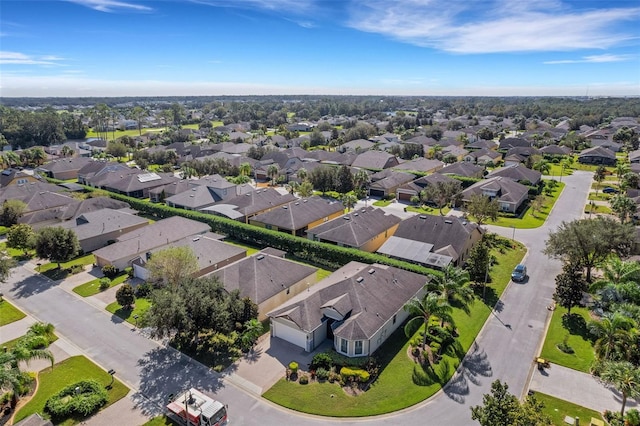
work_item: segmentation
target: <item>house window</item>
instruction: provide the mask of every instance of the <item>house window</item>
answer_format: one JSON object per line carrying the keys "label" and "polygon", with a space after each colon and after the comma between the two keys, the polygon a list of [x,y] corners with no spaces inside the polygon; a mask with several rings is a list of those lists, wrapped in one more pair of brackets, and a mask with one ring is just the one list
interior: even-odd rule
{"label": "house window", "polygon": [[393,318],[392,323],[395,324],[397,319],[397,315],[394,315]]}
{"label": "house window", "polygon": [[340,338],[340,352],[345,353],[345,354],[348,353],[348,341],[345,339]]}
{"label": "house window", "polygon": [[359,340],[357,341],[355,341],[355,349],[354,354],[357,355],[361,355],[363,352],[363,341]]}

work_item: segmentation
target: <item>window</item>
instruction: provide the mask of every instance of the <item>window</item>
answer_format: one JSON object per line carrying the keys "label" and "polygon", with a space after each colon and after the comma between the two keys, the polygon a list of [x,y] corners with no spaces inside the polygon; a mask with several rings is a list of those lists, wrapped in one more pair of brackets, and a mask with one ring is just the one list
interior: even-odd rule
{"label": "window", "polygon": [[348,353],[348,341],[345,339],[340,338],[340,352],[345,353],[345,354]]}
{"label": "window", "polygon": [[355,350],[354,354],[357,355],[361,355],[363,352],[363,342],[360,340],[356,341],[355,342]]}

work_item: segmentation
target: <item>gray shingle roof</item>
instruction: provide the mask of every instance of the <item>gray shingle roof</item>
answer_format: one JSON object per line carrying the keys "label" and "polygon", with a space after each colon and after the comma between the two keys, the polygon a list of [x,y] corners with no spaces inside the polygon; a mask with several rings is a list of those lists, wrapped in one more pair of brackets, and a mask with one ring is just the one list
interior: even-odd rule
{"label": "gray shingle roof", "polygon": [[349,316],[334,331],[335,336],[351,340],[361,340],[370,339],[380,327],[402,308],[406,302],[417,294],[429,279],[425,276],[392,267],[375,264],[371,265],[355,262],[351,262],[312,288],[310,292],[303,292],[290,302],[268,314],[271,317],[284,317],[294,322],[303,330],[310,332],[321,324],[323,314],[321,309],[331,307],[339,312],[346,312]]}
{"label": "gray shingle roof", "polygon": [[538,171],[530,169],[521,164],[517,164],[511,166],[503,167],[495,169],[487,175],[487,178],[495,177],[496,176],[500,176],[508,178],[518,182],[521,181],[528,181],[535,185],[541,180],[543,174]]}
{"label": "gray shingle roof", "polygon": [[293,230],[301,229],[318,220],[342,211],[343,207],[342,203],[334,201],[328,201],[320,197],[314,196],[309,198],[289,203],[276,209],[258,215],[253,218],[254,221],[274,226],[280,229]]}
{"label": "gray shingle roof", "polygon": [[401,219],[391,214],[387,214],[381,209],[371,207],[358,210],[332,220],[307,231],[307,234],[311,234],[322,240],[338,243],[352,247],[361,247],[373,238],[397,224],[401,222]]}
{"label": "gray shingle roof", "polygon": [[64,222],[59,225],[64,228],[73,230],[76,234],[79,240],[83,240],[103,234],[129,228],[129,227],[148,223],[148,220],[137,216],[111,209],[103,209],[82,214],[72,221]]}
{"label": "gray shingle roof", "polygon": [[522,199],[528,192],[528,187],[525,186],[508,178],[504,178],[500,176],[495,176],[495,177],[477,182],[462,192],[463,200],[468,201],[473,194],[482,194],[484,189],[490,189],[498,192],[498,199],[505,202],[515,203]]}
{"label": "gray shingle roof", "polygon": [[260,304],[293,285],[309,277],[309,284],[315,283],[315,274],[317,269],[298,263],[286,260],[280,257],[274,256],[261,252],[236,262],[212,273],[220,278],[227,291],[240,290],[241,297],[248,297],[255,303]]}
{"label": "gray shingle roof", "polygon": [[466,177],[482,177],[484,171],[484,167],[476,165],[470,162],[458,162],[446,166],[436,173],[454,175]]}

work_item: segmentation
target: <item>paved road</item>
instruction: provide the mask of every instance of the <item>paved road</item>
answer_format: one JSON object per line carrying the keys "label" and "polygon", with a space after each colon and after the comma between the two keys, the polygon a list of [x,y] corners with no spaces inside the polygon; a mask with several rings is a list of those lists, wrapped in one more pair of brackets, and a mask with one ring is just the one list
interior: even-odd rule
{"label": "paved road", "polygon": [[[286,424],[307,425],[329,424],[326,419],[302,415],[276,407],[264,400],[255,398],[223,380],[219,376],[176,352],[138,334],[116,317],[109,315],[40,276],[35,276],[26,268],[20,266],[1,290],[17,305],[39,320],[54,323],[59,334],[68,339],[102,367],[115,369],[119,378],[138,392],[140,407],[149,415],[158,412],[168,394],[186,386],[195,386],[217,394],[220,399],[228,403],[234,424],[247,425],[282,425]],[[533,359],[537,354],[541,343],[555,276],[560,270],[559,263],[550,261],[541,252],[549,229],[554,229],[563,221],[580,217],[591,181],[590,174],[577,172],[572,176],[563,178],[567,186],[559,199],[545,226],[534,230],[516,230],[516,239],[525,243],[530,248],[526,260],[529,270],[530,280],[523,284],[511,284],[504,293],[501,301],[479,335],[475,345],[465,359],[459,372],[444,390],[429,401],[401,412],[386,416],[368,419],[331,420],[330,423],[403,425],[412,424],[432,424],[465,425],[471,423],[469,407],[481,403],[483,394],[489,391],[491,382],[496,379],[506,380],[515,394],[524,393],[528,385]],[[491,228],[511,238],[513,229]]]}

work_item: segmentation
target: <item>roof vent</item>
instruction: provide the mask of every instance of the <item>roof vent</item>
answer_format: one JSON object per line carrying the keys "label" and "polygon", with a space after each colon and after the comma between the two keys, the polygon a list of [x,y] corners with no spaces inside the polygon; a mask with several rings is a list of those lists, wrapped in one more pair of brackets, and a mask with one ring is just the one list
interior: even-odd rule
{"label": "roof vent", "polygon": [[445,220],[444,223],[448,224],[452,224],[453,222],[450,220]]}
{"label": "roof vent", "polygon": [[282,206],[283,209],[288,209],[288,206],[284,205],[286,206]]}
{"label": "roof vent", "polygon": [[264,259],[265,256],[262,254],[258,255],[256,258],[257,260],[261,260]]}
{"label": "roof vent", "polygon": [[419,218],[425,220],[427,219],[427,216],[425,215],[420,215]]}
{"label": "roof vent", "polygon": [[364,278],[363,277],[359,277],[355,280],[359,283],[363,282]]}
{"label": "roof vent", "polygon": [[357,216],[358,216],[358,213],[357,212],[352,215]]}
{"label": "roof vent", "polygon": [[350,217],[348,216],[344,216],[344,220],[350,220]]}
{"label": "roof vent", "polygon": [[371,274],[375,273],[375,269],[371,268],[373,269],[369,269],[368,272],[370,274]]}
{"label": "roof vent", "polygon": [[200,240],[200,237],[198,236],[195,237],[191,240],[194,241],[194,242]]}
{"label": "roof vent", "polygon": [[299,202],[295,202],[295,205],[299,205]]}
{"label": "roof vent", "polygon": [[305,203],[309,200],[305,199],[304,198],[303,203]]}

